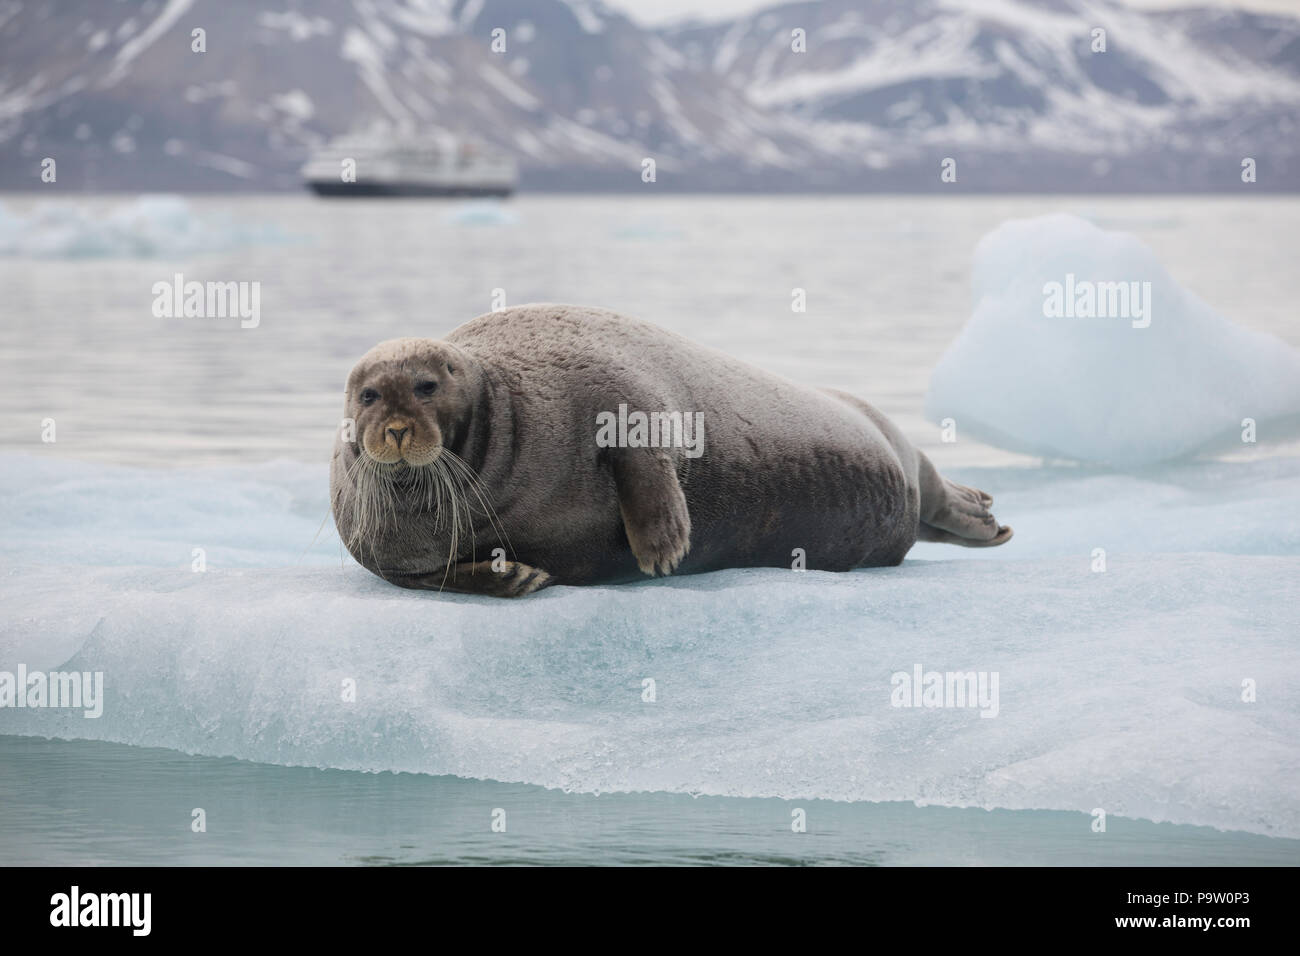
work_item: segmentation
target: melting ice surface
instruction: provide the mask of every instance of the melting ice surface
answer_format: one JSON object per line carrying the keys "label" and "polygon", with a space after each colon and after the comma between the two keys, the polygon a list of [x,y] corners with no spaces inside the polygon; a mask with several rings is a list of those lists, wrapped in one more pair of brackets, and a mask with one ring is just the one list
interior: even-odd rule
{"label": "melting ice surface", "polygon": [[72,204],[40,203],[27,216],[11,212],[0,203],[0,256],[54,259],[183,257],[187,255],[213,253],[254,243],[283,241],[285,237],[278,230],[268,227],[237,223],[223,217],[200,217],[183,198],[172,195],[142,196],[103,212]]}
{"label": "melting ice surface", "polygon": [[[934,422],[952,417],[959,432],[1015,451],[1129,467],[1183,456],[1214,443],[1240,437],[1244,418],[1254,419],[1257,428],[1293,433],[1300,422],[1300,352],[1273,336],[1242,328],[1209,307],[1170,278],[1150,249],[1128,234],[1107,232],[1073,215],[1054,215],[1006,222],[980,240],[973,264],[973,314],[933,372],[925,412]],[[1071,307],[1065,315],[1044,315],[1052,282]],[[1141,316],[1131,296],[1126,310],[1117,282],[1141,295]]]}
{"label": "melting ice surface", "polygon": [[[1188,463],[1131,477],[1076,469],[984,469],[953,474],[996,495],[998,514],[1018,529],[1012,544],[989,553],[923,544],[902,567],[838,574],[747,569],[615,588],[555,588],[519,602],[402,591],[341,560],[329,523],[312,544],[328,506],[324,467],[288,464],[158,472],[9,454],[0,464],[0,669],[103,671],[106,701],[99,720],[68,711],[0,709],[0,733],[98,739],[281,764],[463,775],[587,791],[644,790],[1078,810],[1300,837],[1300,600],[1300,459]],[[987,720],[976,710],[891,707],[891,675],[924,669],[998,672],[999,714]],[[207,571],[191,571],[195,547],[205,548]],[[1106,548],[1105,573],[1093,572],[1094,548]],[[1254,704],[1241,700],[1246,678],[1258,684]],[[347,679],[356,680],[356,702],[341,700]],[[655,680],[655,702],[643,701],[645,679]]]}

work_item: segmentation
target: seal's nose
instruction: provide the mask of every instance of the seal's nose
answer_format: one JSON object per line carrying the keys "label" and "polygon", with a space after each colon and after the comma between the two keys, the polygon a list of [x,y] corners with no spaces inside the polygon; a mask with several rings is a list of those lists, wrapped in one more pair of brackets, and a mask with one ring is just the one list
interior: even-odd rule
{"label": "seal's nose", "polygon": [[400,451],[402,440],[405,435],[410,429],[406,427],[401,428],[387,428],[387,434],[393,437],[394,441]]}

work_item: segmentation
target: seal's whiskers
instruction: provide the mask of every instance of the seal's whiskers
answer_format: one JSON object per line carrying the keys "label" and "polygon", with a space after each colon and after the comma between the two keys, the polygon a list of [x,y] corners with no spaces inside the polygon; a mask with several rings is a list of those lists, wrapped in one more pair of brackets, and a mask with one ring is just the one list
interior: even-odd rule
{"label": "seal's whiskers", "polygon": [[416,535],[446,545],[449,559],[444,574],[444,583],[467,537],[471,550],[471,561],[477,560],[474,520],[477,514],[484,517],[500,543],[513,553],[507,535],[479,477],[463,459],[445,448],[427,465],[396,468],[378,463],[363,453],[357,456],[344,472],[352,494],[344,499],[352,525],[345,541],[350,550],[365,548],[378,560],[378,547],[384,529],[395,527],[400,519],[399,512],[432,514],[432,526],[405,525],[402,533]]}

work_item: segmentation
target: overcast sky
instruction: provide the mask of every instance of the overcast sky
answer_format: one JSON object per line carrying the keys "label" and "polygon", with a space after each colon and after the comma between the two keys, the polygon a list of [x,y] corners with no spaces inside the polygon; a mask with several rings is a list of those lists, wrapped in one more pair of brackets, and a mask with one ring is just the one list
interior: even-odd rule
{"label": "overcast sky", "polygon": [[[782,0],[603,0],[610,7],[617,8],[643,24],[658,24],[691,18],[712,20],[725,19],[741,13],[779,5]],[[1262,11],[1284,12],[1300,16],[1300,0],[1126,0],[1129,6],[1147,8],[1214,6],[1236,7]],[[990,0],[1003,5],[1006,0]],[[980,0],[964,0],[968,3],[976,3]]]}

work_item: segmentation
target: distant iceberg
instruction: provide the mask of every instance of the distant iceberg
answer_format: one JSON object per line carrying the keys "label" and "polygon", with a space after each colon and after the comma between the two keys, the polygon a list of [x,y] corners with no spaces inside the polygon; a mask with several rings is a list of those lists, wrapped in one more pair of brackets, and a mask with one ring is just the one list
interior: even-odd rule
{"label": "distant iceberg", "polygon": [[163,195],[143,196],[104,211],[68,202],[38,202],[27,216],[16,214],[0,203],[0,256],[46,259],[117,258],[174,258],[219,252],[247,245],[287,241],[287,236],[273,226],[235,223],[226,215],[200,216],[182,197]]}
{"label": "distant iceberg", "polygon": [[456,225],[481,226],[510,226],[517,225],[519,221],[517,214],[506,208],[499,202],[492,200],[473,200],[459,203],[446,212],[443,218],[445,222]]}
{"label": "distant iceberg", "polygon": [[930,420],[954,419],[958,432],[1018,452],[1131,467],[1172,459],[1240,438],[1245,418],[1254,421],[1261,442],[1269,425],[1293,435],[1300,420],[1300,353],[1277,338],[1237,326],[1176,283],[1146,246],[1128,234],[1106,232],[1075,216],[1055,215],[1006,222],[985,236],[976,247],[973,268],[973,314],[934,370],[924,408]]}
{"label": "distant iceberg", "polygon": [[680,240],[686,237],[686,231],[664,220],[655,218],[639,218],[627,222],[612,232],[613,237],[620,240],[645,241],[651,242]]}

